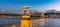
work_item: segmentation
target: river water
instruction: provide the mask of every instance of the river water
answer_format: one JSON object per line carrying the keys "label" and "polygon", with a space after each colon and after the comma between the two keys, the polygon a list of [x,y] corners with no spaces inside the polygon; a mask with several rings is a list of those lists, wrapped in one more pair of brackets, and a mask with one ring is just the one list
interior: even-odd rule
{"label": "river water", "polygon": [[41,19],[33,20],[33,27],[60,27],[60,18],[44,18],[46,19]]}
{"label": "river water", "polygon": [[[43,19],[32,19],[32,23],[33,23],[32,27],[60,27],[60,18],[45,18]],[[16,27],[20,27],[21,18],[0,18],[0,27],[11,27],[12,25],[16,25]]]}

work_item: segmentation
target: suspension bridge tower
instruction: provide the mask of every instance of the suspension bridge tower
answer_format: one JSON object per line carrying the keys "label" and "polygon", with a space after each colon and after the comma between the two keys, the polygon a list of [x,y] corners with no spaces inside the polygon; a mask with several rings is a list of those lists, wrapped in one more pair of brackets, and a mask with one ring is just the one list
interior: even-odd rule
{"label": "suspension bridge tower", "polygon": [[21,27],[32,27],[32,20],[30,20],[30,18],[29,14],[30,16],[29,11],[29,6],[24,6],[23,9],[22,15],[23,13],[21,23]]}
{"label": "suspension bridge tower", "polygon": [[23,14],[25,15],[29,15],[29,6],[24,6],[23,9]]}

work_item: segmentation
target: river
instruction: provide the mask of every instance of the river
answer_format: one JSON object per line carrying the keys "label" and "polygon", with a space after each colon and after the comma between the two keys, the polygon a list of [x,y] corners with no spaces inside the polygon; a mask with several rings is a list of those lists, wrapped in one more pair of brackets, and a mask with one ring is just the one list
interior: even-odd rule
{"label": "river", "polygon": [[41,19],[33,20],[33,27],[60,27],[60,18],[44,18],[46,19]]}
{"label": "river", "polygon": [[[60,27],[60,18],[45,18],[43,19],[32,19],[32,23],[33,23],[32,27]],[[11,25],[16,25],[16,27],[20,27],[21,18],[0,18],[0,27],[11,27]]]}

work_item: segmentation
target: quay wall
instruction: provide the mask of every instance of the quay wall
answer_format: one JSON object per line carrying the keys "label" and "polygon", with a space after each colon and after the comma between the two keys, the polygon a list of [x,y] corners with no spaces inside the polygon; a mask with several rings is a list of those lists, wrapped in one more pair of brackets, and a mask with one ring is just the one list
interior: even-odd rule
{"label": "quay wall", "polygon": [[[60,18],[60,15],[45,15],[44,18]],[[0,16],[1,19],[1,17],[6,18],[21,18],[21,16]],[[37,16],[36,17],[37,19]]]}
{"label": "quay wall", "polygon": [[60,18],[60,15],[45,15],[44,18]]}

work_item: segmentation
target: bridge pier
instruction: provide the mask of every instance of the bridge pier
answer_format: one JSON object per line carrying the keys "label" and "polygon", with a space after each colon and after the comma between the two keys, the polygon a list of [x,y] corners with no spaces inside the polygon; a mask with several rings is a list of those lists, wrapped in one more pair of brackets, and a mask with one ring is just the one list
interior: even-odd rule
{"label": "bridge pier", "polygon": [[21,27],[32,27],[32,20],[22,20],[21,23]]}
{"label": "bridge pier", "polygon": [[29,6],[24,6],[23,9],[23,13],[21,23],[21,27],[32,27],[32,20],[30,20],[29,11]]}

